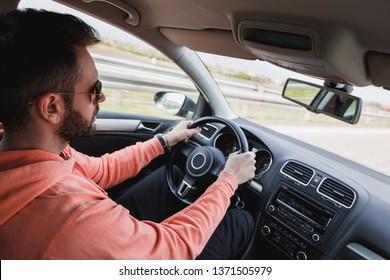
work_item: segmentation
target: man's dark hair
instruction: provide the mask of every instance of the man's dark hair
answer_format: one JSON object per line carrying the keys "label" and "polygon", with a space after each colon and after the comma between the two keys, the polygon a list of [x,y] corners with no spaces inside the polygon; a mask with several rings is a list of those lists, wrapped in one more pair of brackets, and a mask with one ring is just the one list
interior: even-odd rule
{"label": "man's dark hair", "polygon": [[[76,47],[86,47],[99,42],[99,36],[93,28],[77,17],[43,10],[27,9],[0,13],[0,119],[3,123],[5,128],[11,130],[17,130],[23,127],[27,119],[29,106],[40,96],[47,92],[73,92],[79,71]],[[63,98],[72,98],[71,95]]]}

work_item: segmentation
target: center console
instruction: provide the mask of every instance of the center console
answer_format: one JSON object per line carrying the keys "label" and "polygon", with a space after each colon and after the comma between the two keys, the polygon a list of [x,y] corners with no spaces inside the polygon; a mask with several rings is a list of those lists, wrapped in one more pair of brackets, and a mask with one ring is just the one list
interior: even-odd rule
{"label": "center console", "polygon": [[322,242],[322,239],[335,214],[328,210],[314,203],[301,195],[297,194],[290,188],[286,184],[282,184],[277,193],[267,207],[269,218],[264,220],[261,229],[261,234],[268,240],[290,257],[296,259],[306,259],[314,257],[316,255],[316,246]]}
{"label": "center console", "polygon": [[266,242],[277,248],[281,255],[285,258],[304,260],[309,259],[319,259],[323,255],[328,243],[343,220],[348,213],[349,208],[342,205],[331,200],[321,192],[330,179],[327,177],[326,181],[323,185],[325,175],[318,171],[311,169],[313,175],[308,177],[307,183],[303,184],[286,176],[281,171],[281,176],[277,176],[275,182],[276,187],[272,195],[269,199],[261,218],[258,233]]}

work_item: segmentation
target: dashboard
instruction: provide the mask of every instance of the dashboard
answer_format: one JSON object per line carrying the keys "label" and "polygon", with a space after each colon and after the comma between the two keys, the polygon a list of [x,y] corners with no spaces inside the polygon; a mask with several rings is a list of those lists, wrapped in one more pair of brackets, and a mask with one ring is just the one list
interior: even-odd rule
{"label": "dashboard", "polygon": [[[348,225],[353,220],[352,215],[359,199],[360,187],[357,182],[344,175],[341,169],[337,172],[326,154],[323,162],[320,155],[316,154],[314,158],[308,151],[298,145],[292,153],[291,138],[287,145],[283,145],[284,139],[255,131],[244,130],[248,143],[249,150],[256,154],[256,174],[253,180],[241,194],[247,201],[247,207],[257,215],[257,232],[254,240],[256,249],[253,258],[260,259],[296,259],[300,260],[313,259],[346,259],[366,259],[366,252],[371,252],[373,256],[382,257],[366,247],[356,247],[356,243],[348,243],[343,239],[350,235]],[[208,134],[199,136],[204,143],[216,147],[227,157],[232,153],[240,150],[239,142],[235,134],[221,124],[205,124],[213,127],[211,134],[207,126]],[[284,147],[288,147],[289,151],[283,151]],[[268,248],[265,254],[263,248]]]}

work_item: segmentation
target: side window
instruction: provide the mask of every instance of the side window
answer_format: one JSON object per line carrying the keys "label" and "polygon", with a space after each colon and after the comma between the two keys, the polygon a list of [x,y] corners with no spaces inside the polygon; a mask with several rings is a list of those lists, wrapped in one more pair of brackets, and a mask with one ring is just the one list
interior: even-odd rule
{"label": "side window", "polygon": [[[102,38],[101,43],[89,49],[99,72],[99,78],[103,84],[103,90],[107,100],[100,105],[101,110],[147,115],[158,117],[173,118],[176,113],[176,118],[188,118],[192,116],[191,112],[182,112],[178,107],[181,103],[190,101],[191,105],[196,103],[200,94],[194,84],[180,68],[164,55],[138,39],[101,21],[52,1],[46,0],[35,1],[31,0],[20,0],[19,9],[27,7],[50,10],[62,13],[69,13],[81,18],[96,29]],[[159,92],[159,104],[155,105],[155,95]],[[161,94],[161,92],[169,92],[169,94]],[[165,112],[160,109],[164,108]]]}
{"label": "side window", "polygon": [[[100,78],[103,84],[103,91],[106,96],[106,101],[101,104],[101,110],[121,112],[163,117],[167,117],[168,114],[159,109],[155,101],[158,98],[166,100],[169,95],[172,99],[171,102],[180,102],[180,96],[175,93],[182,93],[196,103],[199,96],[197,89],[185,73],[165,56],[148,46],[140,46],[131,41],[124,43],[117,42],[111,39],[105,39],[98,45],[90,49],[92,55],[99,73]],[[172,94],[161,97],[161,92],[169,92]],[[184,117],[191,117],[191,112],[181,116]]]}

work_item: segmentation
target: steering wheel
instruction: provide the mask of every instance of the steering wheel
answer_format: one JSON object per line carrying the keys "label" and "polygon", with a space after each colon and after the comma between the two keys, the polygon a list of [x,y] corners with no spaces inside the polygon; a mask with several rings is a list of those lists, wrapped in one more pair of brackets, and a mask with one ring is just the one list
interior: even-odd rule
{"label": "steering wheel", "polygon": [[[200,135],[193,135],[188,141],[179,143],[174,146],[168,156],[168,161],[165,174],[166,180],[169,187],[172,192],[178,199],[187,204],[192,204],[217,178],[219,174],[224,168],[226,161],[226,157],[220,150],[212,146],[210,140],[206,139],[202,139]],[[245,135],[240,127],[230,120],[217,117],[202,117],[194,122],[188,128],[200,127],[207,123],[219,123],[229,127],[238,139],[239,146],[238,150],[242,153],[248,151],[248,143]]]}

